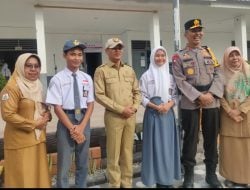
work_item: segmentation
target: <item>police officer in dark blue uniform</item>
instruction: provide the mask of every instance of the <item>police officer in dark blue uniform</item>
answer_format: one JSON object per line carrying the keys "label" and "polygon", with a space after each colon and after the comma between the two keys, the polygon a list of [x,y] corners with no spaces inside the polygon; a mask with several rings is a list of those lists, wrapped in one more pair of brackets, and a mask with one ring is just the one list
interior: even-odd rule
{"label": "police officer in dark blue uniform", "polygon": [[193,19],[185,22],[185,36],[187,40],[187,44],[185,48],[176,52],[172,58],[173,65],[172,67],[175,80],[178,87],[181,92],[181,98],[180,103],[182,127],[184,131],[184,137],[181,161],[185,170],[183,187],[193,187],[194,179],[194,167],[196,163],[195,157],[197,152],[198,136],[200,127],[200,117],[201,119],[202,133],[204,141],[203,148],[204,146],[205,157],[204,162],[206,166],[206,182],[212,187],[222,187],[215,173],[218,161],[217,143],[220,121],[220,111],[219,113],[220,103],[219,99],[223,96],[223,81],[220,66],[211,49],[207,47],[201,46],[201,41],[204,34],[201,19]]}

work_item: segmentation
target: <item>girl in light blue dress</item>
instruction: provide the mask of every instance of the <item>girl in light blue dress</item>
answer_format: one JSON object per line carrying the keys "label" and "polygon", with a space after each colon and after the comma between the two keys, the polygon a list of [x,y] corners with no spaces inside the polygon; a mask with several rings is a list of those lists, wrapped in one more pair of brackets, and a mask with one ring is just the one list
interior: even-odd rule
{"label": "girl in light blue dress", "polygon": [[141,174],[142,182],[147,186],[151,187],[156,184],[156,187],[173,187],[174,182],[181,179],[180,147],[179,142],[179,132],[175,122],[175,117],[173,109],[173,106],[177,104],[177,92],[176,85],[171,74],[169,72],[169,64],[166,49],[161,46],[154,49],[151,54],[149,69],[140,77],[140,87],[142,95],[142,105],[146,108],[145,110],[143,122],[143,134],[142,157],[142,163]]}

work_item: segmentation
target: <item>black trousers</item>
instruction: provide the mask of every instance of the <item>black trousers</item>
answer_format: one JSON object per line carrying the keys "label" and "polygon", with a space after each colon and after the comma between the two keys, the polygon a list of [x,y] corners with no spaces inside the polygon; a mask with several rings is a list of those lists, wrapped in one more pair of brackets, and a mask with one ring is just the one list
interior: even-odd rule
{"label": "black trousers", "polygon": [[219,131],[220,125],[220,112],[219,108],[211,108],[209,109],[204,109],[200,110],[200,109],[193,110],[181,109],[182,128],[184,131],[184,135],[182,152],[181,161],[184,167],[190,168],[195,166],[196,162],[195,158],[197,151],[199,128],[200,117],[201,117],[202,133],[204,142],[203,145],[205,156],[204,163],[208,166],[216,168],[218,162],[217,139]]}

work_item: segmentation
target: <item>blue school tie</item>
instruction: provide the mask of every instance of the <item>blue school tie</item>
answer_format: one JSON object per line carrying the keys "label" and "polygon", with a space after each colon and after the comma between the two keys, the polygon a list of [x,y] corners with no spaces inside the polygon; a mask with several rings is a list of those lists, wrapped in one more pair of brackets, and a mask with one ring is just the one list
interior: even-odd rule
{"label": "blue school tie", "polygon": [[80,102],[80,98],[78,86],[76,78],[76,73],[72,73],[72,75],[74,79],[73,87],[74,91],[74,101],[75,107],[74,105],[75,111],[75,119],[78,121],[80,121],[82,117],[81,112]]}

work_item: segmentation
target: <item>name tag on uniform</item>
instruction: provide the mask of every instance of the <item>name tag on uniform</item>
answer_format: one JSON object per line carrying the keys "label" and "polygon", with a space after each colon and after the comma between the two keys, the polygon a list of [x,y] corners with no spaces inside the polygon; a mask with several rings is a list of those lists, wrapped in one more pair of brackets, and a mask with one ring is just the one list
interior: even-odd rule
{"label": "name tag on uniform", "polygon": [[83,80],[83,97],[87,97],[88,96],[89,88],[89,84],[87,80]]}
{"label": "name tag on uniform", "polygon": [[210,58],[212,57],[204,57],[205,66],[206,65],[213,65],[214,63],[212,59]]}

